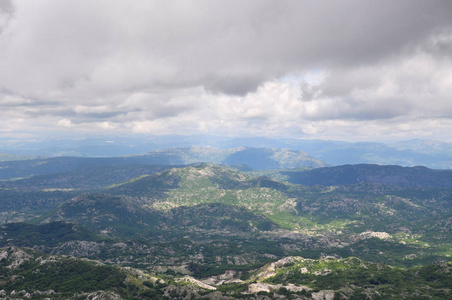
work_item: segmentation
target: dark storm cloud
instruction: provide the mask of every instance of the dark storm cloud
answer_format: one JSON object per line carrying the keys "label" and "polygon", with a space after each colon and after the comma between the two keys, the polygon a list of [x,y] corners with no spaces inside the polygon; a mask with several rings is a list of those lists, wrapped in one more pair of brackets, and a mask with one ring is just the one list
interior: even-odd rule
{"label": "dark storm cloud", "polygon": [[[352,67],[406,54],[431,35],[450,29],[450,21],[452,17],[452,3],[445,1],[427,2],[423,1],[293,1],[265,2],[257,5],[262,9],[256,9],[249,12],[249,18],[231,17],[224,20],[226,29],[219,32],[216,43],[193,40],[199,47],[194,47],[192,58],[196,58],[196,53],[205,52],[200,48],[207,47],[211,56],[200,56],[200,61],[192,60],[197,64],[213,66],[212,73],[216,75],[214,85],[220,91],[252,91],[256,86],[256,82],[260,82],[302,69],[321,67],[347,66]],[[236,82],[236,90],[231,84],[231,77],[242,78]],[[259,20],[261,14],[268,16]]]}

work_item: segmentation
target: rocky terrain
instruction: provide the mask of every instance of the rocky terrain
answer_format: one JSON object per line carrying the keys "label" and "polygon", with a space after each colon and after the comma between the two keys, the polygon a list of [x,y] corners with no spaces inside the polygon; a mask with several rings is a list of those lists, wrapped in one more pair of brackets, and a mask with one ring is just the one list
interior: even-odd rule
{"label": "rocky terrain", "polygon": [[127,267],[110,266],[94,261],[58,255],[46,255],[41,252],[27,248],[8,247],[0,249],[0,273],[1,285],[0,296],[4,299],[228,299],[390,299],[396,294],[404,299],[421,299],[433,296],[437,299],[449,299],[452,294],[450,283],[452,263],[444,263],[408,269],[401,269],[381,264],[369,263],[354,257],[343,259],[328,257],[314,260],[301,257],[286,257],[245,273],[241,271],[228,270],[221,274],[197,279],[189,275],[155,275],[149,272]]}
{"label": "rocky terrain", "polygon": [[[0,182],[0,244],[3,264],[1,293],[3,298],[51,298],[48,293],[51,289],[58,297],[78,299],[145,299],[150,295],[156,299],[389,299],[396,293],[405,299],[449,299],[451,295],[450,278],[452,255],[451,221],[452,215],[452,191],[448,171],[390,166],[362,165],[296,170],[251,170],[245,167],[202,163],[186,165],[123,164],[95,165],[76,170]],[[110,283],[80,290],[73,287],[91,282],[75,271],[72,267],[113,270]],[[61,277],[60,287],[24,274],[36,274],[57,267],[45,274],[74,271],[74,279],[67,274]],[[249,155],[264,155],[249,149],[228,154],[227,159],[241,159]],[[48,261],[48,256],[59,263],[38,268],[39,260]],[[293,157],[293,153],[273,151],[273,155]],[[199,149],[198,158],[216,154]],[[259,157],[262,163],[272,165],[265,157]]]}

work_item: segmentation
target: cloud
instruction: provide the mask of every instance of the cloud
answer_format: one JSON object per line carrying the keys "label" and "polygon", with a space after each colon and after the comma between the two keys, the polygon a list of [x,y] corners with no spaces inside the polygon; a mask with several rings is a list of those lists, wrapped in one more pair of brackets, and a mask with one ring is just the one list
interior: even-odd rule
{"label": "cloud", "polygon": [[14,8],[10,0],[3,0],[1,1],[0,2],[0,35],[4,28],[6,28],[14,13]]}
{"label": "cloud", "polygon": [[[451,95],[452,2],[439,0],[429,1],[271,1],[134,1],[19,1],[0,1],[0,70],[0,96],[0,119],[9,120],[8,130],[42,128],[52,131],[70,125],[70,129],[117,131],[184,133],[207,132],[212,133],[305,136],[317,134],[327,136],[328,126],[346,129],[349,135],[360,135],[357,124],[366,124],[375,129],[375,135],[387,136],[386,124],[395,124],[392,128],[425,120],[442,137],[452,110],[450,99]],[[408,135],[419,131],[402,131]]]}

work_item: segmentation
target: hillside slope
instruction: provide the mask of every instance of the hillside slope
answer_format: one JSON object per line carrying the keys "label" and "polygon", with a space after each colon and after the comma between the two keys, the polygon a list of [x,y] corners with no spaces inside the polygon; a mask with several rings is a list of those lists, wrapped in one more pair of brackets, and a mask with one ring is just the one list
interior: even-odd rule
{"label": "hillside slope", "polygon": [[230,270],[218,275],[200,277],[193,274],[165,274],[155,275],[136,269],[105,265],[98,262],[64,256],[49,255],[27,248],[5,247],[0,249],[0,272],[2,276],[1,297],[5,299],[115,299],[222,299],[260,299],[392,299],[396,296],[402,299],[450,299],[452,295],[450,284],[452,265],[448,263],[439,263],[428,266],[405,269],[396,268],[382,264],[370,263],[354,257],[343,259],[328,257],[313,259],[289,256],[249,271],[245,274],[239,270]]}
{"label": "hillside slope", "polygon": [[[164,288],[166,284],[161,280],[137,270],[105,265],[98,262],[64,256],[48,255],[29,248],[5,247],[0,249],[0,273],[2,277],[0,296],[4,299],[163,299]],[[154,284],[158,282],[159,288],[154,288]]]}

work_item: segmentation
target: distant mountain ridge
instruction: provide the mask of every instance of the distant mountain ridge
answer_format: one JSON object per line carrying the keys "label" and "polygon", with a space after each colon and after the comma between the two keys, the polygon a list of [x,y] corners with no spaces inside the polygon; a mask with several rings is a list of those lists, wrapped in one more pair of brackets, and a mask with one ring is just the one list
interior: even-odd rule
{"label": "distant mountain ridge", "polygon": [[25,155],[6,153],[0,153],[0,162],[3,161],[10,161],[27,160],[34,159],[41,158],[35,155]]}
{"label": "distant mountain ridge", "polygon": [[236,165],[245,165],[254,169],[261,169],[311,168],[323,167],[327,165],[319,160],[301,151],[285,149],[251,148],[244,148],[224,149],[193,147],[191,148],[181,148],[161,150],[144,154],[138,155],[119,157],[88,158],[82,157],[57,157],[42,159],[38,159],[19,161],[0,162],[0,179],[22,178],[26,177],[79,170],[95,166],[128,165],[184,165],[196,163],[210,163]]}
{"label": "distant mountain ridge", "polygon": [[347,165],[323,168],[319,168],[307,171],[293,171],[281,172],[289,177],[288,181],[295,184],[310,185],[323,185],[327,186],[340,185],[346,185],[360,183],[364,182],[381,184],[399,186],[452,188],[452,170],[435,170],[424,167],[383,166],[371,164],[359,164],[357,165]]}
{"label": "distant mountain ridge", "polygon": [[326,166],[326,164],[302,151],[276,148],[264,148],[242,147],[227,149],[220,149],[208,147],[192,147],[190,148],[180,148],[161,150],[156,151],[140,155],[129,156],[130,158],[139,159],[139,158],[152,161],[168,161],[174,164],[212,163],[218,164],[239,165],[245,165],[258,170],[276,169],[297,168],[305,167],[310,168],[314,168]]}
{"label": "distant mountain ridge", "polygon": [[94,138],[76,139],[47,139],[9,143],[7,139],[0,141],[0,152],[16,154],[37,155],[48,157],[72,156],[79,157],[118,157],[128,155],[134,155],[168,149],[197,147],[202,148],[233,149],[240,147],[261,148],[273,148],[299,150],[303,151],[330,165],[358,164],[362,163],[371,164],[414,166],[420,165],[435,169],[452,169],[452,142],[416,139],[407,141],[367,142],[362,141],[352,142],[325,140],[255,137],[256,136],[235,138],[222,136],[200,135],[161,135],[157,136],[130,136],[124,137],[98,136]]}

